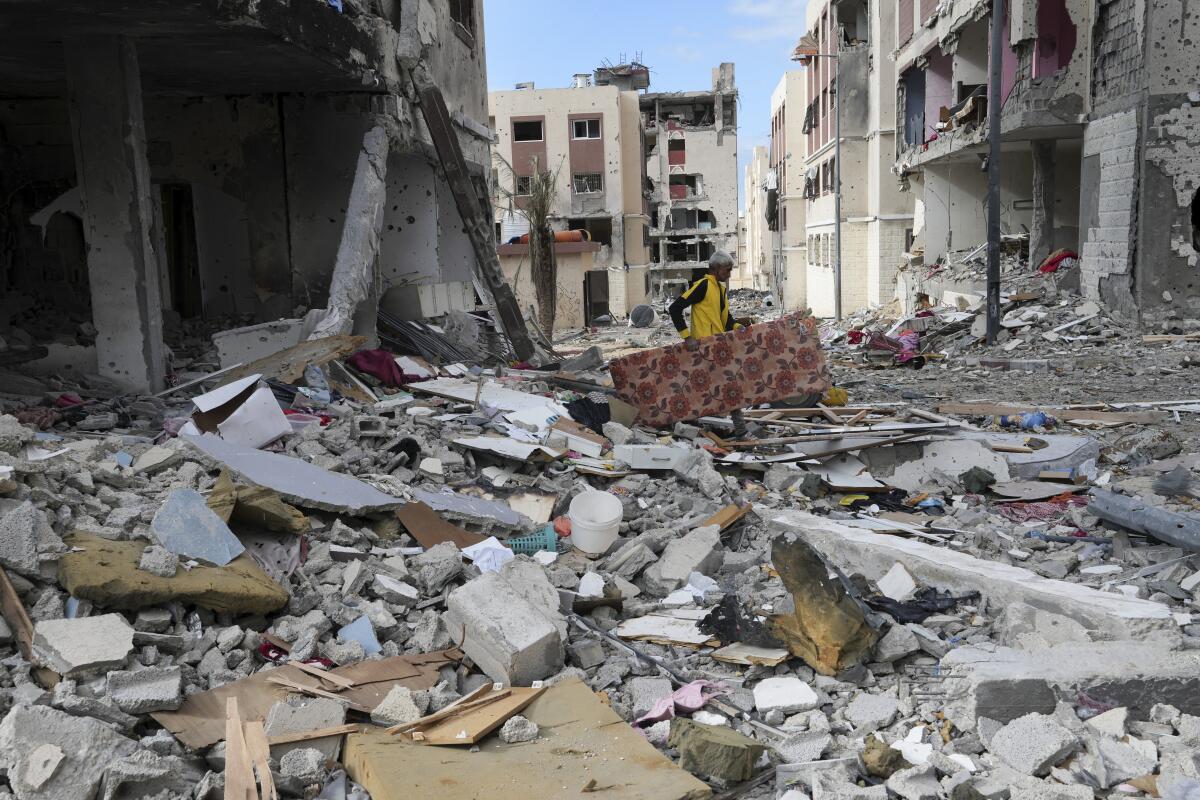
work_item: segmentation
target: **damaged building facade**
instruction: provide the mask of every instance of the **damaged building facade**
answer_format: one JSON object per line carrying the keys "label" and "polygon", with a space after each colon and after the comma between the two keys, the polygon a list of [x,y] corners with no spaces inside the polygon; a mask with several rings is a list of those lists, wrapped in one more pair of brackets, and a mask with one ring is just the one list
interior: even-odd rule
{"label": "damaged building facade", "polygon": [[[1079,253],[1081,291],[1127,315],[1155,320],[1174,310],[1195,316],[1196,194],[1200,181],[1194,153],[1200,134],[1195,122],[1200,63],[1188,50],[1199,26],[1181,3],[1093,2],[1086,0],[1028,0],[1008,6],[1001,56],[1002,150],[1001,233],[1029,236],[1029,263],[1035,267],[1057,249]],[[985,2],[942,2],[900,0],[897,5],[897,158],[894,170],[915,200],[914,247],[927,265],[957,251],[973,249],[986,240],[986,173],[980,168],[986,158],[990,5]],[[918,287],[901,287],[902,298]]]}
{"label": "damaged building facade", "polygon": [[529,231],[529,222],[521,213],[528,200],[531,176],[537,171],[550,171],[556,178],[549,224],[557,231],[581,231],[580,240],[555,243],[558,278],[557,327],[580,327],[596,316],[611,313],[622,316],[645,299],[649,284],[648,209],[644,191],[645,175],[644,140],[638,90],[649,86],[649,70],[641,64],[632,64],[575,74],[571,87],[542,89],[525,82],[515,89],[489,93],[490,125],[496,136],[493,186],[501,261],[524,309],[535,301],[529,265],[529,245],[519,240]]}
{"label": "damaged building facade", "polygon": [[[266,322],[327,305],[334,265],[350,255],[375,267],[365,313],[373,327],[375,307],[406,319],[476,308],[475,256],[452,195],[437,173],[429,134],[415,109],[410,74],[440,86],[470,172],[482,191],[490,158],[481,3],[405,2],[183,2],[140,8],[103,0],[83,8],[71,3],[10,4],[3,34],[4,101],[0,106],[0,223],[3,227],[0,330],[9,350],[24,348],[48,354],[22,368],[78,375],[96,373],[130,389],[160,389],[171,367],[166,341],[190,321]],[[283,335],[298,337],[296,319]]]}
{"label": "damaged building facade", "polygon": [[733,64],[726,62],[712,70],[712,88],[708,91],[643,93],[640,98],[646,141],[646,171],[650,196],[650,241],[652,265],[651,290],[657,294],[689,283],[694,270],[705,268],[712,253],[719,250],[734,254],[738,244],[737,94]]}
{"label": "damaged building facade", "polygon": [[769,168],[760,185],[760,194],[765,197],[765,226],[770,232],[770,266],[773,284],[787,309],[803,308],[808,302],[807,288],[809,267],[807,254],[806,201],[804,193],[806,152],[804,141],[803,125],[807,107],[806,77],[803,71],[794,70],[784,74],[773,92],[771,100],[771,136],[768,154]]}
{"label": "damaged building facade", "polygon": [[[841,114],[841,236],[842,306],[845,311],[890,301],[894,293],[896,269],[912,225],[912,204],[898,190],[889,170],[893,161],[896,109],[894,97],[895,63],[890,57],[898,21],[892,2],[856,1],[832,3],[810,3],[807,10],[808,33],[822,56],[808,61],[803,94],[793,82],[784,83],[787,109],[804,108],[799,137],[788,138],[779,159],[795,160],[794,151],[803,147],[803,176],[789,163],[790,178],[804,181],[799,190],[807,202],[804,220],[807,266],[803,296],[817,316],[833,316],[835,307],[834,265],[836,261],[835,192],[837,181],[837,115]],[[796,281],[799,270],[788,269]]]}

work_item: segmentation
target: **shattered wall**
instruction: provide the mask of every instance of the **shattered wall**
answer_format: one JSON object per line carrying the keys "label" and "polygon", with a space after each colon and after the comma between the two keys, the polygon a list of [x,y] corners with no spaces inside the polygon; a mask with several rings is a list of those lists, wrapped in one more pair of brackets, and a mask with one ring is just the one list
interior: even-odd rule
{"label": "shattered wall", "polygon": [[1081,252],[1081,290],[1085,297],[1099,298],[1123,314],[1136,316],[1137,306],[1133,294],[1133,257],[1136,245],[1134,225],[1137,213],[1137,179],[1139,132],[1137,111],[1127,111],[1091,121],[1085,130],[1081,182],[1080,230],[1084,240]]}

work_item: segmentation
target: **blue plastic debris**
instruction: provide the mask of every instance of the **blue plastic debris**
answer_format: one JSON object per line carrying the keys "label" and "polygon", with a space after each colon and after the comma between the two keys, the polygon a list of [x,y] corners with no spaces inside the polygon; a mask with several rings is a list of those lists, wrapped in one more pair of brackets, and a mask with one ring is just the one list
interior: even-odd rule
{"label": "blue plastic debris", "polygon": [[338,638],[343,641],[357,641],[362,645],[364,653],[369,656],[380,652],[382,648],[377,638],[369,618],[365,615],[339,629]]}
{"label": "blue plastic debris", "polygon": [[134,459],[132,455],[123,451],[119,451],[114,454],[114,459],[121,467],[131,467]]}
{"label": "blue plastic debris", "polygon": [[329,5],[340,13],[343,13],[343,7],[342,0],[327,0]]}
{"label": "blue plastic debris", "polygon": [[1026,412],[1019,415],[1002,415],[997,418],[998,424],[1003,427],[1014,427],[1024,430],[1031,430],[1036,428],[1052,426],[1056,424],[1056,420],[1042,411]]}
{"label": "blue plastic debris", "polygon": [[191,559],[218,566],[225,566],[246,550],[222,519],[215,514],[207,505],[204,497],[194,490],[179,489],[173,491],[152,519],[151,528],[154,538],[166,549],[182,558]]}

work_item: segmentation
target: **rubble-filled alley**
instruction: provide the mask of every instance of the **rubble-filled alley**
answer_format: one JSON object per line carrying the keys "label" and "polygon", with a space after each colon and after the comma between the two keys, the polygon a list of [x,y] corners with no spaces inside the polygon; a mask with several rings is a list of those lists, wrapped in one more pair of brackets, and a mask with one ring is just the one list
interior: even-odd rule
{"label": "rubble-filled alley", "polygon": [[[438,327],[418,326],[390,353],[346,334],[312,340],[213,372],[214,352],[195,339],[175,387],[155,395],[115,393],[102,381],[5,373],[0,422],[0,608],[3,612],[0,753],[9,798],[425,797],[542,796],[970,798],[1191,797],[1200,785],[1200,536],[1190,322],[1177,333],[1138,335],[1098,305],[1058,288],[1061,276],[1037,273],[1014,279],[1003,309],[1008,340],[989,350],[978,343],[976,307],[926,303],[910,316],[880,310],[837,327],[795,314],[780,315],[761,292],[735,292],[733,309],[756,323],[686,348],[667,323],[581,330],[541,344],[547,363],[505,365]],[[753,435],[735,440],[725,410],[760,405],[745,412]],[[714,394],[702,391],[725,359],[740,370]],[[762,401],[773,394],[809,395],[802,405]],[[762,353],[784,359],[764,372]]]}

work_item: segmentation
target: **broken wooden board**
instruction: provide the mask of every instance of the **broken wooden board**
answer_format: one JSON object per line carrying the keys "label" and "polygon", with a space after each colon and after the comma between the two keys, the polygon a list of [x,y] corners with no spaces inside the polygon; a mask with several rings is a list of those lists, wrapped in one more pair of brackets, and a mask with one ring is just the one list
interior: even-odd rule
{"label": "broken wooden board", "polygon": [[227,383],[259,372],[266,379],[276,379],[283,383],[294,384],[300,381],[306,367],[310,365],[319,366],[351,354],[365,346],[367,342],[367,337],[343,334],[304,342],[232,369],[224,378]]}
{"label": "broken wooden board", "polygon": [[788,650],[780,648],[766,648],[740,643],[735,643],[715,650],[710,656],[715,660],[731,664],[751,666],[757,665],[774,667],[789,659],[791,655]]}
{"label": "broken wooden board", "polygon": [[717,646],[719,642],[698,629],[698,622],[710,613],[705,609],[676,609],[671,611],[657,612],[624,621],[612,632],[622,639],[649,641],[658,644],[693,647],[710,646]]}
{"label": "broken wooden board", "polygon": [[629,800],[703,800],[712,796],[708,786],[675,765],[603,703],[599,697],[578,680],[568,680],[547,689],[523,710],[523,715],[539,726],[541,735],[533,742],[509,745],[492,736],[479,743],[477,752],[457,748],[427,747],[379,731],[348,735],[344,760],[349,777],[364,786],[374,800],[408,800],[412,798],[473,797],[495,800],[527,800],[531,797],[557,798],[578,796],[590,785],[594,791],[606,790],[601,796]]}
{"label": "broken wooden board", "polygon": [[1168,419],[1170,415],[1163,411],[1115,412],[1084,409],[1068,409],[983,403],[943,403],[938,406],[939,413],[959,414],[975,416],[1017,415],[1043,409],[1047,414],[1063,421],[1080,420],[1119,423],[1153,424]]}
{"label": "broken wooden board", "polygon": [[483,542],[488,538],[466,530],[447,521],[424,502],[408,502],[395,513],[405,528],[423,548],[429,549],[443,542],[449,541],[461,549]]}
{"label": "broken wooden board", "polygon": [[[493,689],[468,704],[463,704],[459,713],[452,713],[425,726],[416,726],[402,732],[402,736],[425,745],[471,745],[477,743],[531,703],[543,692],[542,688],[509,687],[502,689]],[[488,697],[493,694],[498,696],[494,701]]]}
{"label": "broken wooden board", "polygon": [[722,532],[754,510],[752,503],[747,503],[743,505],[731,504],[723,508],[701,523],[698,527],[718,526]]}
{"label": "broken wooden board", "polygon": [[[289,694],[288,688],[271,681],[272,676],[324,691],[319,681],[292,665],[285,665],[276,669],[267,670],[187,698],[178,710],[155,712],[151,716],[185,745],[194,749],[210,746],[224,738],[226,702],[230,697],[238,700],[242,721],[264,720],[271,707]],[[333,670],[339,676],[354,682],[354,688],[336,693],[338,699],[366,708],[375,708],[396,684],[415,690],[432,688],[439,679],[438,667],[455,663],[462,657],[456,648],[431,653],[360,662]]]}

